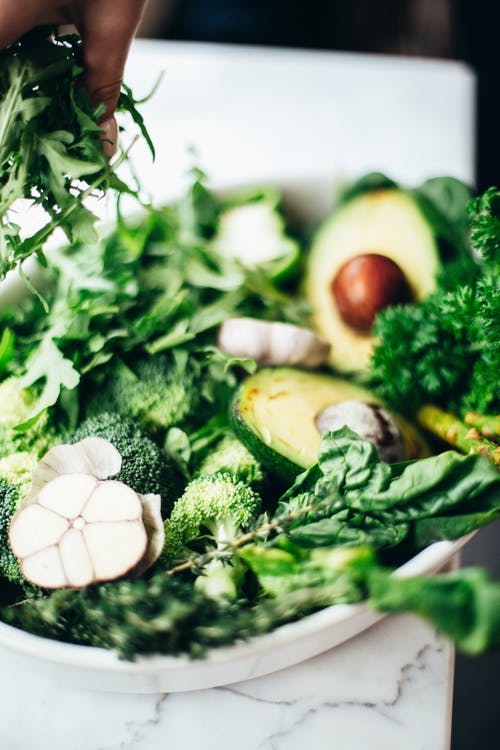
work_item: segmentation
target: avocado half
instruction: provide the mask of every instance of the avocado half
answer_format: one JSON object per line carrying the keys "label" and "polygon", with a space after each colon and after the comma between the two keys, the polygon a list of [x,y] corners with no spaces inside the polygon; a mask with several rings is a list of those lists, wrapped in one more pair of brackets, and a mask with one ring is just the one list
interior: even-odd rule
{"label": "avocado half", "polygon": [[320,228],[313,242],[308,259],[305,281],[305,294],[312,308],[312,321],[315,328],[331,345],[330,363],[338,372],[352,372],[362,370],[368,365],[374,341],[372,333],[357,330],[345,322],[340,314],[331,287],[333,281],[344,264],[359,255],[374,253],[387,257],[399,267],[407,281],[412,299],[419,302],[435,290],[435,278],[440,266],[438,247],[431,227],[410,195],[397,188],[385,188],[371,191],[353,198],[341,206]]}
{"label": "avocado half", "polygon": [[[284,367],[263,369],[245,379],[235,397],[232,412],[232,426],[240,440],[267,469],[285,482],[291,483],[300,472],[316,463],[320,444],[320,433],[316,425],[316,416],[328,406],[347,400],[359,400],[369,403],[382,403],[371,391],[348,381],[325,374]],[[397,414],[396,421],[403,435],[407,460],[429,456],[428,447],[416,429]]]}

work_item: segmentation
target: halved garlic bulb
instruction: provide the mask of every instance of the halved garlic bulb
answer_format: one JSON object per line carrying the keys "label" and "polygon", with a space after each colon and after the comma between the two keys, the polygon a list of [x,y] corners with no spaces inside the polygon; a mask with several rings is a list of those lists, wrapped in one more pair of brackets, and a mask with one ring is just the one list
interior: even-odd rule
{"label": "halved garlic bulb", "polygon": [[114,580],[127,574],[139,575],[158,559],[164,545],[164,529],[160,511],[161,499],[158,495],[140,495],[123,483],[109,478],[119,472],[121,467],[121,456],[110,442],[97,438],[89,438],[71,446],[64,445],[54,448],[43,458],[34,472],[32,488],[25,501],[13,517],[9,528],[9,542],[27,580],[38,586],[50,589],[64,587],[80,588],[97,582]]}

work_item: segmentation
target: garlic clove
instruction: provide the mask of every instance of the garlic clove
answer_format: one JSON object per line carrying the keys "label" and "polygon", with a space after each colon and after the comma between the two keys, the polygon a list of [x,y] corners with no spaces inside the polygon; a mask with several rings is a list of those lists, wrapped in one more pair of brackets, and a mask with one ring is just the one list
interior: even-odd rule
{"label": "garlic clove", "polygon": [[141,521],[112,522],[97,522],[86,525],[82,531],[94,567],[96,580],[113,580],[126,574],[141,560],[146,551],[147,543],[147,536],[144,526]]}
{"label": "garlic clove", "polygon": [[58,588],[62,586],[81,587],[101,581],[114,580],[134,570],[142,562],[142,571],[148,567],[146,563],[157,559],[159,545],[164,534],[159,507],[160,497],[148,501],[156,510],[146,512],[148,525],[154,526],[150,541],[143,520],[143,500],[125,484],[114,480],[100,481],[93,476],[74,473],[59,476],[44,485],[42,491],[14,514],[9,531],[9,539],[12,550],[18,559],[25,577],[34,584],[48,588]]}
{"label": "garlic clove", "polygon": [[37,585],[46,588],[57,588],[66,586],[67,582],[60,556],[58,546],[50,546],[31,555],[22,562],[22,570],[25,577]]}
{"label": "garlic clove", "polygon": [[60,475],[50,482],[49,486],[45,485],[38,494],[38,503],[42,506],[51,510],[66,518],[72,519],[80,515],[89,498],[99,483],[95,477],[84,474],[70,474],[66,475]]}
{"label": "garlic clove", "polygon": [[91,496],[82,512],[82,516],[87,523],[111,521],[122,521],[139,520],[142,515],[142,506],[138,496],[133,490],[123,483],[118,481],[109,480],[99,484]]}
{"label": "garlic clove", "polygon": [[236,357],[255,359],[259,366],[273,365],[296,366],[312,369],[322,364],[328,356],[330,349],[330,344],[308,329],[286,323],[264,321],[251,318],[231,318],[223,322],[219,330],[218,341],[219,347],[225,352]]}
{"label": "garlic clove", "polygon": [[406,453],[404,438],[395,419],[392,414],[378,404],[354,400],[346,400],[327,407],[316,415],[316,426],[322,435],[346,426],[358,434],[363,439],[374,444],[382,461],[392,463],[404,460]]}
{"label": "garlic clove", "polygon": [[60,540],[69,527],[69,521],[58,514],[37,504],[32,504],[14,515],[10,526],[9,539],[12,550],[19,559],[38,552],[52,545],[57,545]]}
{"label": "garlic clove", "polygon": [[70,528],[64,535],[59,545],[59,549],[61,561],[68,585],[75,588],[83,587],[92,583],[95,579],[95,573],[94,568],[82,531],[75,528]]}
{"label": "garlic clove", "polygon": [[293,366],[300,366],[313,369],[321,365],[326,359],[330,350],[330,344],[319,337],[310,330],[282,323],[274,323],[270,332],[269,349],[275,361],[268,364],[287,364]]}

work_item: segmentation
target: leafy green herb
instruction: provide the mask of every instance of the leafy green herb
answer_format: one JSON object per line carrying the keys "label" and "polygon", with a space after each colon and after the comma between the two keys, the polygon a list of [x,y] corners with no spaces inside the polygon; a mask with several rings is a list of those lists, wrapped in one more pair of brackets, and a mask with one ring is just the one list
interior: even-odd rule
{"label": "leafy green herb", "polygon": [[500,264],[500,189],[491,186],[484,194],[477,197],[469,204],[468,211],[471,228],[471,243],[480,256],[481,260],[488,263],[498,271]]}
{"label": "leafy green herb", "polygon": [[[48,275],[53,281],[45,293],[49,313],[44,314],[39,302],[32,302],[23,315],[7,322],[16,339],[17,350],[26,383],[43,383],[43,397],[36,408],[39,412],[57,403],[63,407],[62,393],[83,383],[84,392],[99,391],[103,379],[109,377],[109,361],[123,361],[122,374],[128,370],[133,380],[138,360],[162,355],[178,382],[199,382],[203,384],[198,394],[209,408],[202,413],[209,419],[217,412],[221,413],[236,384],[234,369],[242,367],[250,371],[255,363],[228,357],[215,347],[215,330],[222,321],[232,315],[245,315],[296,322],[304,317],[304,305],[269,281],[257,270],[248,270],[210,250],[201,237],[207,230],[207,205],[218,206],[217,201],[202,183],[198,173],[196,193],[202,203],[193,202],[191,189],[179,206],[158,210],[149,207],[141,221],[128,224],[121,218],[116,230],[96,243],[74,243],[69,247],[52,251]],[[186,216],[185,204],[191,206]]]}
{"label": "leafy green herb", "polygon": [[428,402],[461,414],[468,410],[492,414],[500,413],[499,379],[500,365],[500,275],[488,274],[476,282],[448,292],[438,292],[420,303],[408,306],[387,308],[379,315],[375,325],[375,334],[379,340],[372,359],[372,381],[385,401],[399,411],[411,412]]}
{"label": "leafy green herb", "polygon": [[148,580],[124,581],[89,587],[80,591],[61,589],[48,596],[25,600],[11,607],[3,607],[1,613],[6,622],[41,636],[78,644],[102,647],[116,651],[122,658],[131,660],[140,654],[156,653],[177,655],[185,652],[193,658],[203,657],[210,648],[235,643],[266,632],[331,604],[358,602],[368,594],[370,605],[384,612],[412,611],[427,618],[443,632],[451,636],[465,652],[478,653],[499,644],[500,585],[480,571],[466,570],[450,575],[431,578],[403,579],[391,576],[389,570],[378,565],[372,552],[364,547],[345,550],[322,550],[304,551],[288,544],[272,548],[248,547],[241,555],[273,596],[255,601],[243,600],[235,602],[224,598],[213,599],[195,588],[190,580],[158,573]]}
{"label": "leafy green herb", "polygon": [[369,603],[378,610],[385,612],[396,612],[411,611],[430,620],[441,632],[452,638],[460,649],[471,654],[477,654],[489,648],[494,648],[500,646],[500,583],[492,580],[484,571],[475,569],[466,569],[447,576],[437,576],[433,578],[418,578],[402,579],[391,576],[388,572],[376,568],[370,572],[368,580]]}
{"label": "leafy green herb", "polygon": [[[111,164],[102,151],[101,129],[97,122],[103,111],[101,107],[92,108],[85,91],[76,81],[82,70],[79,65],[80,41],[76,36],[62,37],[53,42],[48,40],[44,30],[38,30],[0,53],[0,279],[33,254],[43,261],[43,246],[56,227],[61,227],[69,239],[90,242],[97,240],[95,226],[96,218],[84,204],[84,199],[91,194],[102,195],[109,187],[136,195],[136,189],[126,184],[115,175],[116,164]],[[31,236],[22,239],[19,226],[15,220],[15,201],[25,198],[45,210],[48,221]],[[129,88],[123,88],[117,108],[129,112],[152,147],[141,117]],[[122,154],[117,163],[127,156]]]}
{"label": "leafy green herb", "polygon": [[[413,412],[426,403],[442,408],[467,419],[467,412],[476,412],[478,421],[483,423],[500,412],[499,372],[500,368],[500,193],[495,187],[470,202],[467,211],[463,209],[468,189],[456,181],[430,180],[417,191],[433,204],[435,212],[445,218],[448,227],[447,240],[462,248],[462,260],[446,268],[439,281],[440,287],[436,293],[417,304],[388,308],[378,316],[375,326],[375,334],[379,342],[375,347],[371,365],[371,381],[388,404],[400,411]],[[468,248],[468,231],[473,253]],[[488,428],[488,436],[497,432]]]}

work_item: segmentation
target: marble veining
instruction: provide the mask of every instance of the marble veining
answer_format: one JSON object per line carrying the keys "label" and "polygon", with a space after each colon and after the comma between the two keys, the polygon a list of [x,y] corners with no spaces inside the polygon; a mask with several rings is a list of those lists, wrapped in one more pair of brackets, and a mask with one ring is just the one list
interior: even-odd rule
{"label": "marble veining", "polygon": [[239,750],[306,750],[310,744],[317,750],[402,750],[449,750],[450,706],[452,647],[423,622],[411,616],[405,615],[384,620],[358,636],[327,652],[282,671],[236,684],[192,692],[143,695],[102,693],[59,684],[55,675],[38,671],[12,654],[3,655],[0,709],[0,747],[4,750],[161,750],[168,746],[183,750],[224,750],[237,746]]}

